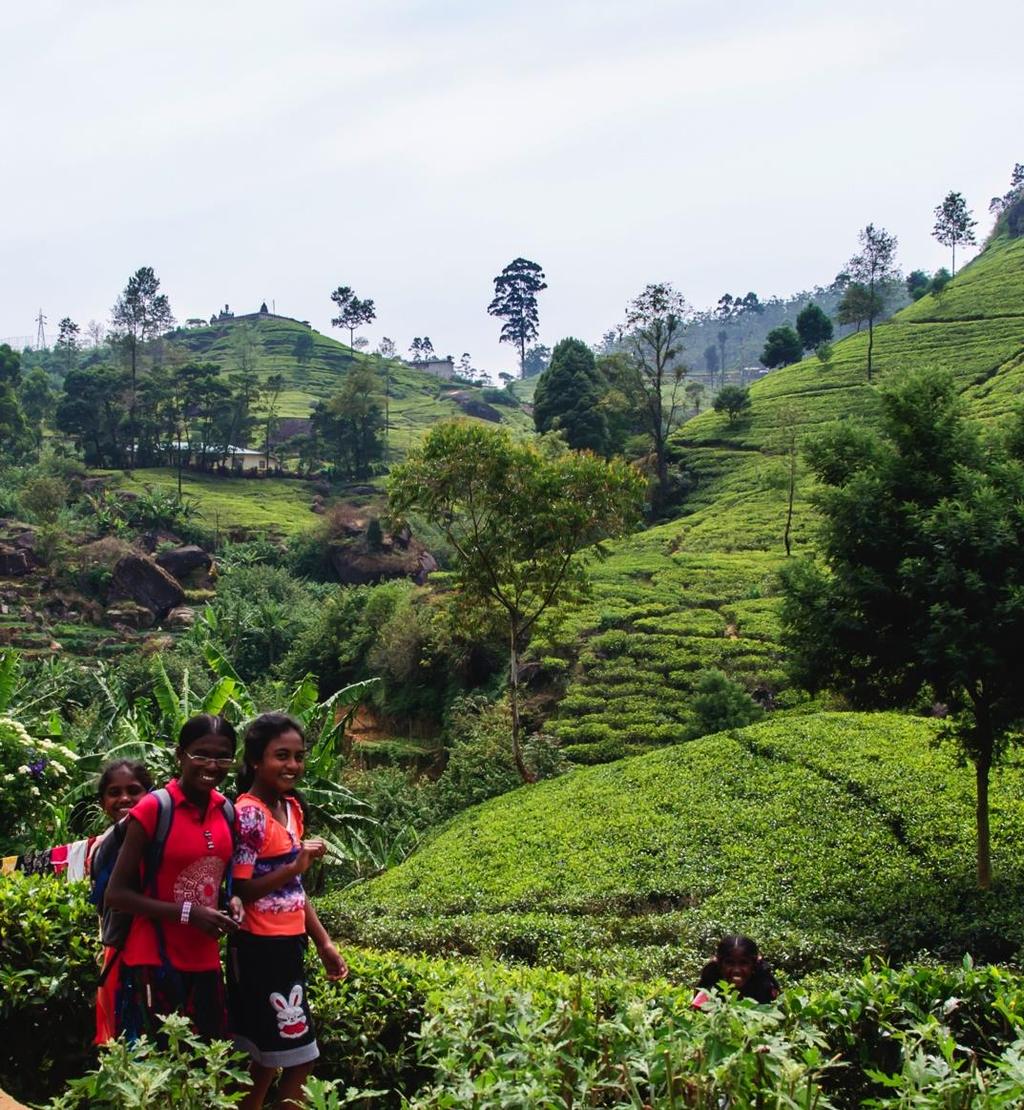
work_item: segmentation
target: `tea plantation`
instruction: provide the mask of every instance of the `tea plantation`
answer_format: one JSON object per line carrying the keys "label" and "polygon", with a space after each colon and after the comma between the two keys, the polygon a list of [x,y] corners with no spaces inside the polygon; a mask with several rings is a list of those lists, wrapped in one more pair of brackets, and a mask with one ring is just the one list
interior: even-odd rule
{"label": "tea plantation", "polygon": [[[1006,415],[1024,387],[1024,240],[997,239],[938,295],[928,295],[875,329],[874,382],[866,379],[866,331],[837,343],[827,365],[814,357],[774,372],[752,386],[750,415],[731,424],[726,417],[709,411],[689,421],[675,436],[674,449],[685,492],[677,519],[612,546],[610,557],[593,568],[594,592],[590,604],[554,618],[534,644],[536,657],[557,668],[566,695],[544,728],[559,737],[577,762],[593,763],[692,735],[692,689],[703,669],[719,668],[765,700],[784,705],[791,701],[776,645],[776,572],[785,557],[783,538],[788,496],[788,466],[781,447],[786,425],[795,424],[800,438],[839,418],[872,424],[878,409],[876,385],[895,373],[931,368],[952,371],[972,414],[990,421]],[[810,479],[798,467],[792,540],[795,554],[809,549],[814,529]]]}
{"label": "tea plantation", "polygon": [[1024,925],[1017,910],[1024,891],[1024,771],[1000,771],[993,789],[995,888],[984,896],[976,891],[973,867],[973,778],[939,741],[938,723],[896,714],[824,714],[787,716],[610,764],[588,768],[495,799],[458,816],[404,863],[373,881],[328,899],[326,913],[337,929],[366,943],[415,951],[483,953],[577,969],[662,973],[691,982],[710,947],[722,932],[747,931],[790,973],[858,964],[869,953],[904,959],[922,950],[953,958],[967,951],[993,958],[1009,958],[1024,949]]}

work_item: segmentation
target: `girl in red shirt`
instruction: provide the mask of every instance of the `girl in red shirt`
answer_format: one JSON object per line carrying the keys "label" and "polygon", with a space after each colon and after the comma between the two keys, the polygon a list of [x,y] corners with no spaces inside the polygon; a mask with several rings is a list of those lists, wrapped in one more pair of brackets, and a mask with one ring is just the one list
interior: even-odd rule
{"label": "girl in red shirt", "polygon": [[105,905],[134,915],[123,951],[115,1018],[116,1032],[133,1041],[138,1035],[159,1033],[158,1015],[177,1012],[187,1015],[200,1036],[213,1039],[227,1034],[219,938],[238,929],[239,903],[234,916],[218,909],[222,884],[232,856],[233,837],[224,809],[224,797],[216,789],[234,763],[235,731],[221,716],[203,714],[189,720],[180,731],[177,752],[181,774],[165,786],[173,805],[172,820],[154,874],[148,874],[147,846],[154,836],[159,810],[157,794],[149,794],[130,810],[128,828],[106,890]]}
{"label": "girl in red shirt", "polygon": [[312,938],[330,979],[343,979],[349,971],[303,892],[302,877],[314,859],[323,856],[326,846],[321,839],[303,839],[305,813],[294,788],[304,769],[305,740],[299,724],[283,713],[266,713],[247,728],[236,809],[235,886],[246,908],[241,930],[231,938],[228,953],[228,991],[231,1022],[236,1044],[250,1055],[253,1087],[241,1104],[243,1110],[261,1108],[278,1068],[284,1068],[277,1091],[278,1105],[298,1107],[305,1104],[302,1089],[319,1051],[308,1003],[304,967],[307,938]]}

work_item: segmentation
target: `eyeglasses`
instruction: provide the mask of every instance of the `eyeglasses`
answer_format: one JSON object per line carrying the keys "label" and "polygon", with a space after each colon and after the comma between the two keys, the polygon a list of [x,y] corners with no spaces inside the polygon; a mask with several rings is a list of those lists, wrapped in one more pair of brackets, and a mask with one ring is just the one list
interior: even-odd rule
{"label": "eyeglasses", "polygon": [[235,762],[234,758],[218,758],[196,755],[189,752],[182,753],[199,766],[221,769],[229,769],[233,766]]}

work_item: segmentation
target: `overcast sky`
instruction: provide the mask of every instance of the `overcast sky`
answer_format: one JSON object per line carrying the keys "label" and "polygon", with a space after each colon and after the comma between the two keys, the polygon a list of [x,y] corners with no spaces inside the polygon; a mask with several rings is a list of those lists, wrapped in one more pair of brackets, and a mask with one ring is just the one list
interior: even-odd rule
{"label": "overcast sky", "polygon": [[499,269],[520,254],[543,265],[550,288],[540,298],[541,339],[549,344],[570,333],[592,342],[622,318],[624,304],[648,281],[670,280],[700,309],[726,291],[781,295],[831,279],[853,252],[858,228],[871,221],[898,235],[903,268],[948,266],[947,253],[930,238],[933,208],[951,188],[963,192],[987,232],[989,197],[1006,190],[1013,162],[1024,160],[1024,6],[1017,0],[863,0],[859,3],[669,0],[366,0],[244,1],[0,0],[0,126],[6,158],[0,181],[0,339],[33,336],[40,306],[52,339],[60,316],[105,321],[128,276],[141,265],[153,266],[178,318],[208,315],[227,301],[235,312],[254,311],[263,300],[330,333],[330,291],[341,283],[376,301],[378,320],[365,333],[372,343],[387,334],[405,351],[414,335],[430,335],[438,354],[470,352],[476,365],[495,372],[516,362],[486,310]]}

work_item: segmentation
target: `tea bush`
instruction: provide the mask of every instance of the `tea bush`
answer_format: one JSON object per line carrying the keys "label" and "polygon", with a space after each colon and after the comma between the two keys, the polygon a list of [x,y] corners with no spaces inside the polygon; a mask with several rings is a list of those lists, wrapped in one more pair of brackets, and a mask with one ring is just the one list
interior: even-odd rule
{"label": "tea bush", "polygon": [[90,1056],[94,1028],[94,1001],[99,959],[98,921],[94,907],[87,902],[85,884],[68,884],[51,876],[27,876],[15,873],[0,880],[0,1086],[19,1099],[41,1099],[60,1089],[67,1078],[82,1074]]}
{"label": "tea bush", "polygon": [[[695,972],[719,934],[738,930],[753,935],[782,967],[798,975],[820,967],[851,966],[874,952],[905,960],[926,951],[951,960],[970,952],[980,958],[1009,959],[1024,953],[1024,929],[1016,909],[1024,892],[1024,806],[1021,769],[1006,767],[996,774],[993,787],[995,888],[978,892],[973,875],[973,780],[951,750],[937,745],[939,723],[895,714],[817,714],[780,717],[616,763],[577,769],[569,775],[503,795],[467,811],[431,835],[403,864],[370,882],[327,898],[323,911],[361,943],[438,952],[486,953],[583,970],[607,968],[605,949],[628,950],[627,961],[640,974]],[[529,942],[541,918],[545,939]]]}

